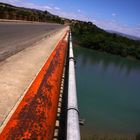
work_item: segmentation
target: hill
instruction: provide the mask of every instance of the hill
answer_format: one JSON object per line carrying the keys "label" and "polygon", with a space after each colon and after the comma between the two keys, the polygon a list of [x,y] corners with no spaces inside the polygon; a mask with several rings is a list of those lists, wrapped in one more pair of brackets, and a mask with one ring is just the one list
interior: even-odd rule
{"label": "hill", "polygon": [[110,33],[106,31],[99,28],[95,25],[90,22],[86,22],[78,21],[77,22],[73,22],[71,25],[72,32],[75,41],[79,46],[88,48],[100,51],[122,56],[125,57],[130,57],[130,56],[137,59],[140,59],[140,40],[135,40],[122,36],[119,35],[115,33]]}
{"label": "hill", "polygon": [[64,20],[60,17],[52,14],[47,11],[43,11],[35,9],[26,8],[22,7],[18,7],[8,4],[4,3],[0,3],[0,19],[5,19],[20,20],[32,21],[45,22],[52,22],[62,24],[64,24]]}
{"label": "hill", "polygon": [[140,37],[138,37],[126,34],[119,32],[110,30],[106,30],[107,32],[112,33],[116,33],[118,35],[129,38],[130,39],[136,40],[140,40]]}

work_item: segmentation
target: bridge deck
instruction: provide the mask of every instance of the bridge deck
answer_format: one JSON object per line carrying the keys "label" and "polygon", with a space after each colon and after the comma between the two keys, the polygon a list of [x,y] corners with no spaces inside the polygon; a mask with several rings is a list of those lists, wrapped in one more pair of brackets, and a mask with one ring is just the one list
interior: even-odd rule
{"label": "bridge deck", "polygon": [[0,100],[1,98],[0,105],[0,123],[1,127],[1,131],[13,113],[24,96],[28,88],[32,82],[35,78],[37,74],[40,70],[55,47],[58,42],[64,35],[67,28],[64,29],[47,38],[43,40],[37,44],[18,53],[0,63]]}

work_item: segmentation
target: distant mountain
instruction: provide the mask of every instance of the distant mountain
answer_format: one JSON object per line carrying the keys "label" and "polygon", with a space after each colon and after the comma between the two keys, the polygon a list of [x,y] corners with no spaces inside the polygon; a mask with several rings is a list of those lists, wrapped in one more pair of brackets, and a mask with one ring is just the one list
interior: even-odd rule
{"label": "distant mountain", "polygon": [[108,32],[113,34],[114,33],[121,36],[126,37],[130,39],[136,40],[140,40],[140,37],[138,37],[130,35],[123,33],[111,30],[105,30]]}

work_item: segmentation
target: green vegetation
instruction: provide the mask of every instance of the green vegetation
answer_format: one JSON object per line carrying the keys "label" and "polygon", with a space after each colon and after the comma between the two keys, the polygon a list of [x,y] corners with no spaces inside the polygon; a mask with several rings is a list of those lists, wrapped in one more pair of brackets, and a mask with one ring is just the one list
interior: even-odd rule
{"label": "green vegetation", "polygon": [[7,4],[3,3],[0,3],[0,19],[5,19],[20,20],[32,21],[45,22],[52,22],[62,24],[64,24],[64,20],[58,16],[53,15],[48,12],[49,11],[44,11],[33,9],[32,9],[17,7]]}
{"label": "green vegetation", "polygon": [[134,40],[124,37],[118,35],[114,33],[109,33],[99,28],[95,25],[90,22],[73,21],[71,25],[72,33],[75,39],[75,42],[79,45],[83,47],[84,47],[101,51],[113,54],[118,55],[125,57],[131,57],[135,58],[140,59],[140,39],[139,41]]}

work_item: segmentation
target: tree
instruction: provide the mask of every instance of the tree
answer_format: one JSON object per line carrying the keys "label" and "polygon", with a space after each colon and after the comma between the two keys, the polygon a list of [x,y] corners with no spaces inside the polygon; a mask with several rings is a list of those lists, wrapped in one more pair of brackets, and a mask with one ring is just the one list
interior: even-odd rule
{"label": "tree", "polygon": [[73,21],[71,25],[72,33],[75,39],[76,38],[79,41],[75,41],[78,42],[80,46],[97,50],[102,51],[104,51],[112,54],[119,55],[125,57],[128,55],[129,55],[138,59],[140,59],[140,41],[138,41],[126,38],[116,34],[109,33],[99,28],[95,25],[89,22],[75,21],[75,22]]}

